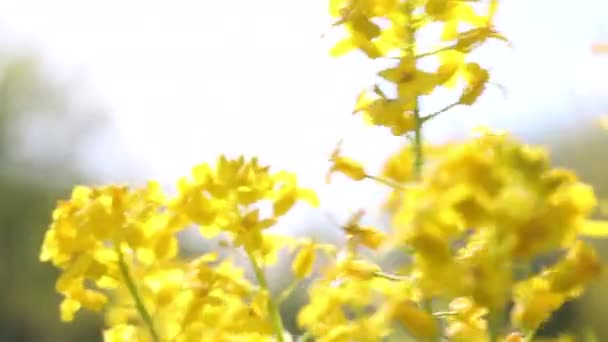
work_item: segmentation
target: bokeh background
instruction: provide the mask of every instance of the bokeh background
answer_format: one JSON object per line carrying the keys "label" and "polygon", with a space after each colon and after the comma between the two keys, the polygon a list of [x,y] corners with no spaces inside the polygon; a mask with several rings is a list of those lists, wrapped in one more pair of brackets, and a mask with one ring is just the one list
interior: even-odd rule
{"label": "bokeh background", "polygon": [[[381,130],[371,129],[350,115],[357,92],[372,82],[375,66],[356,54],[335,61],[327,55],[333,36],[328,33],[327,0],[142,1],[94,0],[1,0],[0,5],[0,341],[100,341],[101,321],[93,314],[83,314],[70,326],[59,323],[58,298],[54,291],[55,272],[50,265],[38,263],[38,251],[56,199],[67,197],[73,184],[127,183],[140,184],[153,177],[172,190],[175,180],[199,162],[213,160],[219,153],[256,155],[274,167],[297,171],[303,184],[318,190],[324,211],[311,211],[303,206],[281,223],[280,230],[335,240],[339,232],[326,213],[341,222],[358,208],[378,206],[386,192],[374,184],[355,184],[337,178],[330,186],[324,182],[328,156],[338,140],[343,138],[345,152],[376,168],[401,143]],[[493,43],[476,52],[479,61],[490,66],[494,84],[474,107],[449,112],[428,125],[427,138],[437,142],[465,137],[476,124],[507,130],[527,142],[548,146],[555,164],[575,169],[585,181],[594,185],[600,197],[608,198],[608,132],[600,127],[596,120],[608,112],[608,54],[593,53],[592,45],[608,41],[608,2],[601,0],[538,0],[530,1],[503,1],[496,19],[497,27],[514,43],[512,48]],[[572,327],[580,333],[591,326],[601,341],[608,340],[608,329],[602,321],[608,311],[607,278],[595,286],[582,300],[567,307],[546,328],[547,334]],[[288,324],[293,328],[293,312],[306,295],[301,290],[284,309]],[[191,250],[205,249],[205,241],[185,234],[184,245]],[[282,276],[280,264],[271,276],[277,289],[290,281]],[[372,210],[365,220],[378,223],[380,215]],[[608,256],[608,249],[600,244],[602,255]]]}

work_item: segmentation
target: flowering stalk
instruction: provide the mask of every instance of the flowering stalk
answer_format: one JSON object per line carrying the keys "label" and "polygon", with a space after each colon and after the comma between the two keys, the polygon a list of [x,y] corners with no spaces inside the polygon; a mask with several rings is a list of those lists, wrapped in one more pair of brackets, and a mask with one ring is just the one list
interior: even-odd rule
{"label": "flowering stalk", "polygon": [[[413,146],[414,152],[414,173],[415,179],[420,179],[424,162],[423,147],[422,148],[423,140],[423,124],[426,122],[420,113],[419,99],[417,94],[414,100],[413,114],[415,121]],[[408,1],[407,6],[407,11],[409,15],[408,22],[408,37],[407,54],[410,56],[415,56],[416,28],[411,24],[413,9]],[[428,297],[423,303],[423,309],[432,315],[433,314],[432,299]],[[415,58],[414,67],[417,68],[417,60]],[[433,341],[436,339],[432,337],[428,340]]]}
{"label": "flowering stalk", "polygon": [[[420,179],[422,173],[422,169],[424,161],[423,148],[422,149],[423,139],[423,134],[422,129],[425,122],[420,113],[419,98],[417,94],[414,100],[413,111],[414,119],[415,119],[413,148],[414,150],[414,175],[416,179]],[[411,2],[406,2],[406,9],[408,16],[408,22],[407,26],[408,34],[408,42],[406,50],[406,54],[409,56],[415,56],[416,30],[412,23],[414,9],[412,6]],[[423,303],[423,309],[431,315],[433,314],[432,299],[428,297]],[[417,69],[417,58],[414,61],[414,68]],[[434,337],[429,339],[433,341]]]}
{"label": "flowering stalk", "polygon": [[[420,113],[418,94],[414,98],[413,113],[415,121],[414,134],[414,144],[413,146],[415,155],[414,158],[414,173],[416,178],[419,178],[421,174],[423,163],[423,153],[422,144],[423,140],[422,133],[422,128],[424,121]],[[408,14],[408,22],[407,26],[408,34],[408,42],[406,52],[408,56],[415,56],[416,30],[411,21],[414,8],[412,6],[411,2],[406,2],[406,10]],[[417,58],[414,63],[415,69],[417,64]]]}
{"label": "flowering stalk", "polygon": [[372,180],[385,185],[393,189],[394,190],[406,190],[405,186],[404,186],[393,181],[389,179],[384,178],[372,175],[366,175],[365,177]]}
{"label": "flowering stalk", "polygon": [[497,310],[489,312],[488,323],[488,331],[490,339],[491,342],[493,342],[498,341],[499,335],[499,331],[501,327],[500,317],[501,311]]}
{"label": "flowering stalk", "polygon": [[265,275],[262,269],[258,264],[254,256],[249,252],[247,252],[248,257],[254,271],[257,280],[259,284],[263,289],[268,291],[269,295],[268,300],[268,304],[269,312],[272,324],[277,338],[277,342],[284,342],[284,335],[283,337],[284,330],[282,320],[279,309],[277,304],[270,293],[270,289]]}
{"label": "flowering stalk", "polygon": [[148,329],[151,335],[154,342],[159,342],[160,340],[158,335],[154,327],[153,321],[143,302],[136,285],[129,271],[129,269],[124,259],[124,255],[119,245],[120,244],[115,244],[115,249],[118,256],[118,259],[120,271],[123,278],[130,294],[135,303],[136,308],[138,312]]}
{"label": "flowering stalk", "polygon": [[414,143],[415,158],[414,163],[414,168],[416,177],[420,177],[423,164],[422,136],[422,121],[419,113],[417,99],[416,102],[414,114],[416,120],[416,126],[414,134],[415,134]]}
{"label": "flowering stalk", "polygon": [[454,102],[439,110],[438,111],[431,114],[429,114],[421,118],[420,117],[421,123],[421,124],[426,122],[451,109],[460,104],[459,102]]}

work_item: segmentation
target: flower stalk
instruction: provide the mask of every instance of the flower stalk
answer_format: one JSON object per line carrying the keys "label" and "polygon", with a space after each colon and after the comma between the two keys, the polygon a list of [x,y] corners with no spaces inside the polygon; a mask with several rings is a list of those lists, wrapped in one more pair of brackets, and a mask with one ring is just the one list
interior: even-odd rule
{"label": "flower stalk", "polygon": [[160,342],[160,340],[153,323],[153,320],[149,312],[146,308],[141,296],[133,279],[127,264],[124,258],[124,254],[121,249],[119,244],[115,244],[115,250],[118,256],[119,268],[130,295],[135,303],[136,309],[150,333],[154,342]]}
{"label": "flower stalk", "polygon": [[250,262],[254,272],[256,279],[261,287],[269,293],[268,304],[269,312],[271,321],[276,337],[276,342],[284,342],[284,329],[280,312],[279,308],[277,304],[270,293],[271,293],[266,277],[262,268],[258,264],[254,256],[249,252],[247,252],[248,258]]}

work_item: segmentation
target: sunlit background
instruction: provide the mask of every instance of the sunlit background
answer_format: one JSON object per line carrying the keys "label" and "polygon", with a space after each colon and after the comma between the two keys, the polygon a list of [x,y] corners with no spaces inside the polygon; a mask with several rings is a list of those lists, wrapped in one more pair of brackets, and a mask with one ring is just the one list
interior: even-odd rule
{"label": "sunlit background", "polygon": [[[328,156],[338,140],[343,139],[346,152],[375,167],[401,143],[377,129],[371,129],[350,114],[358,91],[372,83],[375,66],[356,54],[334,61],[327,52],[335,38],[330,31],[326,0],[153,1],[83,0],[30,1],[2,0],[0,6],[0,341],[98,341],[100,323],[90,314],[67,326],[59,324],[58,297],[54,292],[54,270],[38,263],[38,250],[56,200],[67,195],[73,183],[141,183],[150,178],[158,179],[170,190],[176,178],[187,174],[194,164],[213,160],[219,153],[257,155],[267,164],[297,172],[302,183],[320,192],[323,209],[340,221],[357,208],[379,204],[385,192],[375,184],[356,184],[337,178],[331,185],[324,184]],[[493,43],[477,52],[477,60],[491,67],[493,83],[477,105],[447,113],[429,125],[427,138],[437,141],[460,138],[480,123],[511,131],[526,141],[548,145],[556,163],[576,169],[586,181],[595,185],[600,196],[608,196],[608,133],[597,126],[597,118],[608,113],[608,55],[593,54],[592,44],[608,40],[608,2],[601,0],[538,0],[530,1],[503,1],[495,24],[512,42],[512,48]],[[608,299],[601,292],[603,283],[555,324],[559,327],[571,325],[576,321],[587,321],[608,341],[599,313],[607,310]],[[282,229],[302,234],[314,234],[328,237],[338,232],[324,213],[313,212],[303,207],[282,222]],[[372,211],[369,220],[379,219]]]}

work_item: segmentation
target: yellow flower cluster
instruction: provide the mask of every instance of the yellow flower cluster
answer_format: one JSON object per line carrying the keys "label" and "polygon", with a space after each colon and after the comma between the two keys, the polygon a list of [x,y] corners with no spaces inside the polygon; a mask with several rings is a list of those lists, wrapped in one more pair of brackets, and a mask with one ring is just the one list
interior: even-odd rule
{"label": "yellow flower cluster", "polygon": [[[357,49],[372,59],[394,60],[396,64],[377,73],[383,82],[360,94],[354,109],[374,125],[389,128],[393,135],[406,137],[412,142],[388,158],[379,176],[375,176],[361,163],[340,153],[339,147],[331,154],[329,175],[339,172],[354,181],[374,180],[392,189],[384,210],[393,220],[389,231],[360,224],[364,211],[357,211],[341,228],[345,244],[335,245],[269,233],[270,229],[301,200],[317,207],[316,193],[299,186],[295,175],[284,171],[274,172],[254,159],[220,157],[214,165],[200,164],[178,182],[176,196],[166,196],[155,181],[140,189],[117,186],[75,188],[70,200],[59,202],[45,237],[40,257],[62,270],[55,289],[65,297],[60,307],[62,320],[71,321],[80,308],[105,312],[104,341],[292,341],[282,322],[279,306],[303,279],[312,278],[306,303],[297,311],[297,323],[304,334],[299,340],[312,339],[323,342],[380,341],[393,337],[429,341],[532,341],[538,328],[566,302],[578,297],[603,269],[595,251],[582,237],[608,237],[608,223],[589,219],[597,203],[593,189],[580,181],[572,171],[552,167],[545,149],[520,143],[507,134],[485,130],[467,141],[436,146],[423,143],[423,124],[456,106],[474,104],[490,80],[489,72],[466,56],[489,39],[507,40],[492,25],[498,1],[432,0],[330,0],[330,12],[347,34],[330,52],[337,56]],[[177,234],[188,227],[196,227],[204,238],[227,237],[231,253],[223,257],[215,251],[190,259],[180,256]],[[278,296],[272,295],[265,273],[282,248],[292,254],[293,283]],[[431,95],[438,87],[462,86],[457,100],[438,111],[421,115],[420,97]],[[435,51],[418,51],[417,36],[431,25],[442,27],[441,42]],[[256,281],[247,278],[245,268],[236,262],[239,253],[248,259]],[[437,57],[439,64],[435,70],[420,68],[420,59]],[[536,272],[531,266],[548,255],[557,260]],[[382,89],[388,85],[395,89],[391,98]],[[381,257],[398,255],[389,263]]]}
{"label": "yellow flower cluster", "polygon": [[[560,274],[561,280],[581,283],[559,286],[562,290],[551,292],[559,305],[541,308],[546,318],[567,299],[577,295],[581,286],[598,274],[599,265],[594,253],[579,237],[587,228],[589,215],[597,203],[591,187],[579,182],[574,174],[566,170],[551,168],[544,150],[520,144],[505,135],[486,135],[471,141],[447,147],[442,155],[428,159],[428,165],[419,184],[404,193],[398,206],[393,212],[397,244],[403,244],[415,249],[412,273],[425,296],[471,297],[476,305],[492,310],[503,310],[513,298],[519,305],[518,310],[523,309],[526,303],[520,302],[531,283],[514,279],[514,268],[527,264],[548,252],[570,250],[564,260],[546,271],[542,277],[546,289],[550,289],[549,282]],[[544,319],[532,322],[520,322],[527,329],[536,328]],[[513,294],[512,288],[520,289]]]}
{"label": "yellow flower cluster", "polygon": [[176,218],[168,214],[157,212],[164,199],[157,183],[150,182],[146,188],[130,191],[126,187],[112,186],[97,188],[75,187],[70,200],[60,202],[53,214],[53,222],[45,237],[40,257],[42,261],[50,261],[63,272],[56,285],[57,291],[66,297],[61,305],[61,315],[63,320],[72,320],[74,313],[82,307],[93,310],[100,310],[109,299],[102,290],[113,290],[120,284],[121,274],[121,266],[125,258],[125,253],[129,253],[134,262],[147,264],[175,257],[177,253],[177,240],[174,233],[181,228]]}
{"label": "yellow flower cluster", "polygon": [[[347,292],[352,292],[352,305],[366,306],[381,303],[391,303],[380,312],[385,323],[375,330],[376,336],[373,340],[380,340],[390,326],[391,308],[401,300],[387,296],[390,287],[407,287],[398,294],[416,303],[448,301],[450,315],[445,315],[446,335],[453,341],[488,341],[490,337],[488,318],[505,312],[511,303],[516,303],[511,313],[513,326],[523,331],[533,331],[566,301],[578,297],[588,283],[600,274],[600,263],[593,249],[580,238],[584,235],[605,234],[605,224],[588,219],[597,202],[592,189],[578,180],[575,174],[567,170],[551,167],[546,152],[541,148],[522,144],[507,135],[487,132],[477,138],[440,147],[429,153],[420,179],[414,183],[411,176],[412,152],[408,146],[389,158],[384,169],[385,184],[392,184],[393,190],[387,210],[394,219],[386,248],[406,251],[413,258],[400,269],[401,276],[388,277],[376,266],[361,260],[348,261],[360,263],[362,272],[346,271],[342,273],[360,281],[357,285],[340,285],[336,295],[348,298]],[[419,306],[414,306],[416,314],[401,321],[413,335],[421,338],[437,335],[437,325]],[[330,282],[318,282],[323,290],[312,290],[310,307],[334,306],[343,316],[345,303],[330,297],[336,280],[332,278]],[[567,251],[560,260],[539,274],[525,271],[533,261],[549,253]],[[321,312],[311,318],[301,317],[302,324],[312,325],[309,330],[322,329],[325,320],[338,320],[326,312]],[[327,333],[319,332],[317,337],[334,341],[328,335],[335,332],[330,328]],[[376,293],[381,299],[361,296],[366,291]],[[312,315],[309,308],[300,315]],[[352,331],[353,336],[360,336],[360,332]],[[371,334],[371,327],[366,327],[367,334]],[[324,304],[314,303],[323,299]]]}
{"label": "yellow flower cluster", "polygon": [[[387,58],[397,60],[396,65],[380,71],[378,76],[396,88],[396,97],[388,97],[379,85],[373,86],[373,91],[365,91],[360,94],[355,109],[355,113],[361,112],[371,124],[390,128],[392,134],[398,136],[417,130],[421,123],[457,105],[472,105],[484,90],[489,78],[489,72],[476,63],[466,61],[466,55],[489,39],[507,40],[493,28],[492,21],[497,5],[497,1],[491,1],[484,14],[480,14],[475,10],[473,2],[453,0],[402,1],[392,0],[331,0],[330,12],[347,31],[347,37],[337,43],[331,53],[337,56],[358,49],[372,59]],[[437,112],[423,116],[419,114],[418,97],[431,94],[438,87],[454,88],[461,80],[465,84],[458,99]],[[418,51],[415,36],[431,25],[443,27],[440,46],[436,50],[428,51]],[[430,57],[437,57],[440,63],[435,70],[425,70],[419,67],[417,61]],[[463,31],[458,28],[466,26],[471,28]]]}
{"label": "yellow flower cluster", "polygon": [[[518,340],[517,334],[506,335],[509,328],[529,333],[527,338],[566,301],[577,297],[588,282],[599,275],[600,265],[593,249],[580,238],[584,235],[599,237],[608,233],[607,223],[588,220],[597,203],[592,188],[578,181],[575,174],[567,170],[551,168],[545,149],[521,144],[506,134],[483,129],[480,136],[468,141],[440,146],[422,145],[422,128],[425,123],[456,106],[474,104],[489,82],[489,72],[477,63],[467,61],[467,54],[490,39],[507,40],[491,24],[499,3],[493,0],[483,3],[453,0],[416,0],[410,1],[346,0],[331,2],[331,13],[346,30],[347,36],[336,44],[331,53],[339,55],[355,50],[361,51],[369,58],[395,60],[396,65],[382,70],[377,74],[385,83],[373,85],[372,90],[362,92],[355,106],[355,113],[361,112],[372,125],[388,127],[393,135],[409,137],[412,143],[387,159],[381,177],[369,175],[363,164],[334,152],[331,172],[339,172],[356,181],[373,179],[393,188],[385,207],[392,218],[392,230],[386,247],[406,252],[412,258],[399,270],[400,276],[388,276],[379,270],[371,272],[384,280],[372,279],[366,289],[382,297],[364,302],[363,307],[374,306],[384,319],[396,318],[384,304],[402,302],[387,296],[384,285],[391,278],[387,286],[408,286],[411,315],[400,315],[402,324],[417,339],[446,337],[453,341],[490,341],[502,335],[508,340]],[[438,111],[427,114],[421,114],[420,98],[431,94],[439,87],[452,88],[464,82],[459,98]],[[418,52],[417,37],[430,25],[442,28],[441,41],[436,50]],[[537,275],[527,271],[535,260],[547,254],[566,251],[566,256]],[[329,297],[334,280],[328,284],[319,281],[319,299],[337,306],[339,312],[346,315],[345,304]],[[335,330],[318,330],[314,335],[321,340],[355,340],[364,333],[355,331],[351,337],[340,339],[330,337]],[[306,321],[311,331],[317,331],[331,315],[324,313]],[[376,328],[374,337],[366,340],[380,340],[392,326],[390,321]],[[435,70],[424,69],[418,61],[434,57],[439,63]],[[362,288],[353,290],[353,304],[361,301]],[[386,82],[395,89],[393,97],[387,96],[383,90]],[[511,304],[515,304],[508,323],[502,318]],[[446,315],[430,316],[436,308],[448,310]],[[437,327],[443,322],[444,331],[440,334]],[[345,284],[340,295],[349,290]]]}
{"label": "yellow flower cluster", "polygon": [[[229,234],[234,248],[241,248],[250,259],[260,280],[265,279],[261,267],[276,260],[276,254],[281,247],[296,247],[303,244],[290,238],[262,232],[275,224],[278,218],[288,212],[299,199],[317,205],[316,195],[309,190],[298,187],[294,175],[286,172],[271,173],[268,167],[259,165],[256,159],[246,160],[242,157],[232,160],[221,156],[214,168],[206,163],[195,167],[190,178],[183,177],[178,184],[179,194],[174,198],[166,198],[156,182],[150,182],[146,188],[131,190],[126,187],[112,186],[99,188],[75,187],[70,200],[60,202],[53,215],[53,222],[46,234],[40,257],[42,261],[50,261],[64,271],[57,282],[57,289],[65,298],[61,305],[61,318],[70,322],[81,307],[96,311],[102,309],[112,296],[116,304],[108,313],[109,329],[103,334],[108,341],[155,340],[223,340],[230,338],[265,340],[273,334],[269,306],[268,286],[254,287],[244,276],[244,271],[228,260],[218,260],[215,254],[205,255],[188,262],[178,258],[178,242],[175,234],[194,223],[206,238],[223,233]],[[260,212],[265,204],[272,208],[272,213],[263,218]],[[298,268],[296,273],[305,276],[307,272]]]}

